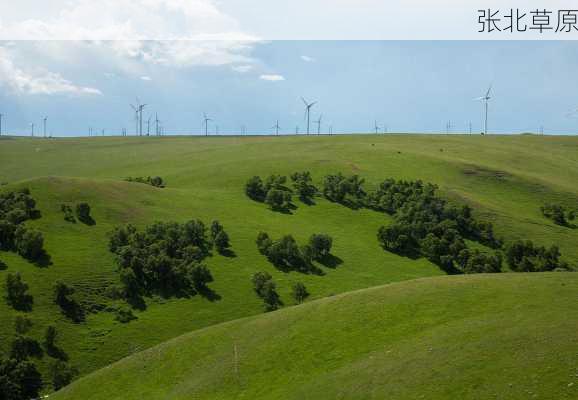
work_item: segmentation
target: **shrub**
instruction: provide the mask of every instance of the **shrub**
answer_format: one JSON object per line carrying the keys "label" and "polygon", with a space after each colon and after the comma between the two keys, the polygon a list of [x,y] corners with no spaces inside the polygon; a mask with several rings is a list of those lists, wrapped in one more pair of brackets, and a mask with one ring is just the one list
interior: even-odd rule
{"label": "shrub", "polygon": [[311,201],[317,192],[317,188],[311,183],[312,179],[310,174],[307,170],[306,172],[297,172],[291,175],[291,179],[293,182],[293,187],[295,191],[298,195],[301,200],[307,203],[311,202]]}
{"label": "shrub", "polygon": [[131,309],[126,308],[122,307],[124,308],[119,308],[115,310],[115,320],[121,323],[127,323],[133,320],[137,319],[137,318],[133,313]]}
{"label": "shrub", "polygon": [[32,261],[39,261],[45,253],[43,247],[44,241],[43,236],[40,232],[33,229],[26,229],[23,225],[19,225],[16,229],[15,234],[15,244],[17,252],[23,257]]}
{"label": "shrub", "polygon": [[263,182],[259,176],[254,176],[246,183],[245,190],[246,195],[250,198],[256,201],[263,202],[265,199],[267,193],[264,187]]}
{"label": "shrub", "polygon": [[226,251],[230,246],[229,238],[226,232],[225,231],[221,231],[216,235],[214,243],[216,248],[219,253],[222,253]]}
{"label": "shrub", "polygon": [[260,253],[266,255],[273,242],[272,241],[269,237],[267,233],[263,232],[259,232],[258,236],[256,241],[258,249]]}
{"label": "shrub", "polygon": [[30,311],[32,304],[33,300],[32,296],[27,293],[28,289],[28,285],[23,281],[20,273],[16,272],[15,274],[9,273],[6,277],[6,290],[7,294],[6,297],[7,303],[17,310],[24,311]]}
{"label": "shrub", "polygon": [[265,203],[270,206],[272,210],[277,211],[285,211],[289,210],[292,204],[291,201],[291,196],[290,192],[283,190],[274,189],[270,189],[267,193],[265,200]]}
{"label": "shrub", "polygon": [[323,195],[329,200],[333,202],[352,205],[360,205],[363,201],[366,195],[366,194],[363,188],[364,180],[357,175],[346,177],[340,173],[333,175],[328,175],[324,178],[323,187]]}
{"label": "shrub", "polygon": [[75,292],[74,288],[70,287],[65,283],[61,281],[57,281],[54,286],[54,300],[55,304],[59,305],[63,313],[74,322],[81,322],[84,318],[84,311],[79,303],[75,299],[71,297]]}
{"label": "shrub", "polygon": [[88,225],[90,225],[94,224],[94,221],[90,214],[91,213],[91,209],[88,203],[84,202],[77,204],[76,209],[76,215],[79,221],[80,221]]}
{"label": "shrub", "polygon": [[561,205],[555,204],[546,204],[540,208],[542,213],[546,218],[551,220],[555,223],[562,226],[569,226],[569,221],[573,221],[575,218],[575,212],[567,209]]}
{"label": "shrub", "polygon": [[129,182],[133,182],[145,184],[149,185],[154,187],[163,188],[165,187],[165,183],[163,179],[161,177],[157,176],[152,177],[148,176],[146,177],[131,177],[125,178],[125,181]]}
{"label": "shrub", "polygon": [[511,270],[519,272],[533,272],[552,271],[558,268],[567,269],[568,265],[560,260],[560,252],[557,246],[552,246],[548,249],[542,246],[540,247],[534,246],[533,241],[517,241],[509,245],[506,251],[506,258]]}
{"label": "shrub", "polygon": [[303,302],[309,295],[309,294],[305,286],[305,285],[300,282],[298,282],[292,285],[292,296],[295,301],[299,304]]}
{"label": "shrub", "polygon": [[312,253],[312,258],[316,260],[320,260],[329,255],[331,251],[333,240],[329,235],[325,234],[315,234],[310,237],[309,242],[310,247],[311,245]]}
{"label": "shrub", "polygon": [[278,309],[282,304],[279,296],[276,290],[276,285],[272,279],[271,275],[265,272],[258,272],[253,275],[252,280],[255,291],[259,297],[263,299],[266,312],[267,311],[272,311]]}
{"label": "shrub", "polygon": [[15,319],[14,328],[15,328],[15,332],[20,335],[24,335],[28,333],[32,327],[32,325],[33,325],[31,320],[25,317],[21,316],[17,316]]}
{"label": "shrub", "polygon": [[31,357],[40,358],[42,357],[43,353],[42,349],[39,344],[36,340],[30,337],[18,334],[13,341],[11,347],[10,357],[20,361],[25,360]]}
{"label": "shrub", "polygon": [[44,345],[47,350],[56,348],[56,339],[58,335],[56,328],[52,325],[49,325],[46,329],[44,337]]}
{"label": "shrub", "polygon": [[1,260],[0,261],[0,271],[7,269],[7,264]]}
{"label": "shrub", "polygon": [[49,365],[49,374],[54,390],[56,391],[68,385],[78,373],[78,370],[70,365],[64,361],[60,360],[53,360]]}
{"label": "shrub", "polygon": [[69,205],[63,204],[61,206],[61,210],[64,214],[64,220],[68,222],[75,223],[76,223],[76,218],[75,220],[74,214],[72,209]]}
{"label": "shrub", "polygon": [[0,392],[1,398],[8,400],[25,400],[38,398],[40,392],[43,386],[42,378],[34,363],[25,360],[9,359],[0,359]]}

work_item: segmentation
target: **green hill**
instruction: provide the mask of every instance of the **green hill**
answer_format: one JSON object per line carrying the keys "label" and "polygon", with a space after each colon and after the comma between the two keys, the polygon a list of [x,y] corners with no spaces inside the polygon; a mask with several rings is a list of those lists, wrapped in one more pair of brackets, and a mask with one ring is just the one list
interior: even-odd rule
{"label": "green hill", "polygon": [[229,322],[193,332],[123,360],[77,381],[52,397],[56,400],[75,399],[240,399],[421,399],[485,399],[489,398],[512,399],[574,399],[578,396],[577,349],[578,310],[575,306],[578,283],[578,275],[571,273],[549,273],[545,274],[511,274],[426,278],[348,293],[263,315]]}
{"label": "green hill", "polygon": [[[2,292],[6,274],[20,270],[35,300],[32,311],[25,314],[35,323],[31,335],[40,340],[47,325],[55,324],[60,335],[57,341],[83,376],[129,355],[185,333],[219,323],[262,313],[262,304],[253,291],[250,278],[257,271],[267,271],[274,277],[284,304],[293,305],[289,295],[293,282],[304,282],[314,300],[341,293],[404,280],[445,274],[436,266],[422,258],[413,260],[381,250],[376,237],[377,228],[391,222],[390,216],[364,209],[352,210],[317,197],[316,205],[308,206],[297,201],[298,208],[291,214],[276,213],[244,196],[244,184],[252,175],[287,174],[308,169],[318,185],[326,174],[338,172],[361,175],[370,189],[386,178],[422,180],[439,184],[442,195],[453,201],[470,204],[478,218],[492,222],[498,234],[508,240],[529,238],[541,245],[558,244],[566,262],[578,264],[578,230],[557,226],[542,216],[539,209],[546,201],[574,206],[578,201],[578,139],[573,137],[501,136],[358,135],[354,136],[268,137],[158,138],[0,139],[0,179],[2,192],[28,186],[43,216],[26,224],[42,231],[53,264],[44,268],[34,266],[14,253],[0,251],[0,258],[9,268],[0,271]],[[147,308],[134,314],[139,318],[125,325],[115,321],[112,309],[121,303],[106,296],[109,286],[119,281],[113,255],[108,250],[107,234],[116,226],[130,222],[141,228],[158,220],[183,222],[197,217],[208,223],[218,218],[229,234],[236,257],[210,256],[207,261],[215,280],[209,285],[221,299],[213,302],[199,296],[188,298],[147,298]],[[335,268],[322,267],[324,276],[278,271],[258,252],[254,241],[259,230],[276,237],[292,233],[300,242],[314,233],[328,233],[334,238],[334,254],[343,261]],[[67,320],[53,302],[52,288],[56,280],[64,280],[76,289],[76,298],[89,311],[84,322],[78,324]],[[95,226],[65,222],[60,207],[62,203],[74,204],[85,201],[91,205]],[[13,320],[18,313],[1,300],[0,305],[0,353],[7,351],[13,335]],[[127,176],[162,176],[168,184],[164,189],[123,181]]]}

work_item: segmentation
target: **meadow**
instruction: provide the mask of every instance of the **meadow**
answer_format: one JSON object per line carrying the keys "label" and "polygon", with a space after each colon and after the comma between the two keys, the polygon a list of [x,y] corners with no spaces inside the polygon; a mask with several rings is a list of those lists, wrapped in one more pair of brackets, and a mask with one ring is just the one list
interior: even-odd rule
{"label": "meadow", "polygon": [[[273,212],[263,204],[249,200],[244,192],[244,184],[253,175],[286,174],[309,170],[318,186],[324,175],[337,172],[362,175],[369,190],[386,178],[421,180],[438,184],[442,195],[454,203],[471,205],[477,218],[493,223],[497,234],[506,240],[531,239],[539,245],[558,245],[565,261],[578,266],[578,230],[556,225],[542,215],[539,207],[549,201],[575,208],[578,203],[578,138],[570,137],[524,136],[390,135],[243,137],[107,137],[58,139],[0,138],[0,183],[0,192],[28,187],[43,216],[26,224],[41,230],[53,265],[36,267],[12,252],[0,252],[0,258],[9,268],[0,272],[1,286],[7,273],[20,271],[34,298],[33,310],[26,315],[34,322],[32,336],[40,339],[47,325],[55,324],[59,333],[59,343],[83,376],[126,357],[183,334],[228,321],[263,313],[263,305],[252,289],[251,274],[262,270],[272,274],[286,307],[293,304],[289,294],[293,282],[304,282],[314,300],[347,292],[419,278],[446,275],[438,267],[422,258],[415,260],[388,253],[379,246],[376,235],[378,228],[391,222],[389,216],[366,209],[353,210],[317,197],[313,206],[296,201],[297,209],[291,214]],[[206,261],[215,279],[210,288],[220,296],[214,302],[200,296],[188,298],[147,298],[147,309],[134,312],[138,319],[123,325],[107,310],[118,302],[106,297],[107,288],[119,280],[113,255],[108,249],[108,233],[115,227],[129,222],[141,228],[156,221],[186,221],[197,217],[208,224],[214,219],[221,221],[230,237],[235,257],[213,256]],[[343,261],[334,268],[322,267],[324,275],[279,272],[258,251],[254,242],[260,230],[276,237],[289,233],[304,241],[313,233],[327,233],[334,238],[333,254]],[[575,286],[573,274],[504,275],[487,281],[517,289],[518,281],[531,280],[526,296],[530,297],[532,285],[540,286],[546,306],[565,280]],[[81,324],[68,321],[53,302],[53,284],[60,279],[76,288],[76,297],[86,309],[93,310]],[[96,225],[72,224],[64,221],[60,204],[89,202]],[[0,351],[6,351],[13,335],[13,320],[18,313],[0,301]],[[123,180],[129,176],[161,176],[166,182],[165,189]],[[297,312],[289,309],[266,315],[266,322]],[[496,288],[477,293],[477,301],[492,297],[492,290],[504,294],[508,291]],[[449,282],[483,282],[485,277],[457,277]],[[312,303],[308,313],[334,300]],[[450,278],[419,281],[416,287]],[[207,333],[207,347],[219,341]],[[437,310],[448,309],[451,302],[447,299]],[[457,310],[465,316],[477,308]],[[250,398],[258,398],[257,393],[249,390]],[[294,310],[307,310],[308,303]],[[568,295],[566,287],[559,295]]]}

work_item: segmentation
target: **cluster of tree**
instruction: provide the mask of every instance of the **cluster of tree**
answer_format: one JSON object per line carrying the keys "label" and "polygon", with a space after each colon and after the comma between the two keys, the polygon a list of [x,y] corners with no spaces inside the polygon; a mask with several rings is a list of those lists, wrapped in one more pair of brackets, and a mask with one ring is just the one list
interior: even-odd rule
{"label": "cluster of tree", "polygon": [[13,273],[15,274],[9,273],[6,277],[6,302],[16,310],[23,311],[32,311],[33,297],[28,292],[28,285],[23,281],[20,272]]}
{"label": "cluster of tree", "polygon": [[125,179],[126,180],[124,181],[141,183],[160,188],[164,188],[165,186],[164,180],[161,177],[157,176],[152,177],[148,176],[146,177],[129,177]]}
{"label": "cluster of tree", "polygon": [[10,353],[5,357],[0,359],[0,399],[13,400],[27,400],[38,398],[39,394],[43,387],[43,378],[31,358],[40,359],[44,356],[43,346],[48,355],[53,358],[49,364],[49,374],[53,389],[57,390],[69,384],[77,373],[77,369],[67,364],[67,355],[56,345],[57,332],[55,326],[50,326],[46,329],[42,346],[38,341],[27,335],[32,327],[32,321],[27,318],[19,316],[15,320],[15,336],[10,348]]}
{"label": "cluster of tree", "polygon": [[141,296],[156,293],[166,296],[175,295],[208,294],[209,290],[207,284],[214,281],[210,271],[202,262],[209,255],[213,246],[219,251],[226,251],[229,246],[229,239],[222,226],[216,221],[211,224],[210,237],[203,222],[199,220],[192,220],[182,224],[158,222],[140,231],[131,225],[116,228],[110,235],[109,250],[116,254],[124,294],[127,299],[135,299]]}
{"label": "cluster of tree", "polygon": [[569,226],[571,221],[574,221],[577,213],[573,210],[569,210],[561,205],[548,203],[541,207],[541,211],[543,215],[547,218],[551,220],[555,223],[562,226]]}
{"label": "cluster of tree", "polygon": [[354,175],[347,177],[340,173],[336,173],[338,174],[325,176],[323,183],[323,195],[330,201],[346,205],[347,206],[356,208],[364,206],[365,204],[366,193],[363,188],[364,180],[357,175]]}
{"label": "cluster of tree", "polygon": [[77,204],[75,208],[76,218],[72,208],[70,205],[64,204],[61,205],[61,210],[64,215],[64,220],[72,223],[76,223],[76,219],[87,225],[94,225],[95,222],[91,215],[91,209],[89,204],[85,202],[82,202]]}
{"label": "cluster of tree", "polygon": [[308,273],[319,272],[313,264],[313,260],[321,262],[330,254],[332,245],[332,239],[329,235],[323,234],[315,234],[311,236],[307,244],[299,246],[295,239],[290,235],[286,235],[277,241],[273,241],[266,232],[260,232],[257,238],[256,243],[259,250],[265,256],[278,268],[284,271],[293,270]]}
{"label": "cluster of tree", "polygon": [[497,255],[492,255],[468,250],[464,239],[475,240],[493,248],[499,248],[502,242],[494,236],[492,224],[478,221],[473,218],[471,208],[464,206],[460,208],[448,205],[446,201],[436,195],[437,186],[419,181],[410,182],[388,179],[380,184],[378,188],[367,196],[366,203],[368,207],[394,215],[394,223],[380,228],[378,232],[378,238],[384,249],[406,256],[424,256],[448,272],[452,273],[499,272],[501,268],[501,258]]}
{"label": "cluster of tree", "polygon": [[253,275],[252,280],[253,286],[256,293],[259,297],[263,300],[266,311],[272,311],[277,309],[282,306],[281,300],[276,290],[276,285],[272,278],[270,274],[266,272],[258,272]]}
{"label": "cluster of tree", "polygon": [[18,191],[0,194],[0,250],[10,251],[14,251],[31,261],[40,263],[46,260],[47,256],[43,247],[44,241],[42,234],[37,230],[25,227],[24,222],[30,219],[37,218],[41,215],[36,208],[35,200],[31,197],[28,189],[23,189]]}
{"label": "cluster of tree", "polygon": [[279,175],[271,175],[264,181],[258,176],[254,176],[246,183],[245,190],[247,196],[255,201],[267,203],[274,211],[288,212],[295,207],[292,201],[292,193],[297,194],[302,202],[312,205],[314,196],[317,192],[317,188],[312,183],[312,179],[310,173],[306,171],[304,172],[297,172],[291,175],[293,190],[286,186],[288,177]]}
{"label": "cluster of tree", "polygon": [[75,223],[76,223],[76,219],[73,212],[72,208],[70,205],[62,204],[61,207],[61,211],[63,212],[64,216],[64,220],[68,222]]}
{"label": "cluster of tree", "polygon": [[54,293],[54,303],[60,307],[63,314],[74,322],[80,322],[84,320],[85,316],[85,312],[83,308],[77,300],[73,296],[75,292],[75,289],[64,282],[58,280],[55,284],[53,289]]}
{"label": "cluster of tree", "polygon": [[507,263],[513,271],[522,272],[535,272],[552,271],[556,269],[569,269],[568,264],[560,260],[561,255],[557,246],[552,246],[548,249],[542,246],[535,246],[531,240],[525,241],[517,241],[509,245],[506,250],[506,255]]}
{"label": "cluster of tree", "polygon": [[300,304],[303,303],[306,298],[310,295],[306,288],[304,284],[300,282],[299,282],[292,284],[292,290],[291,294],[296,303]]}

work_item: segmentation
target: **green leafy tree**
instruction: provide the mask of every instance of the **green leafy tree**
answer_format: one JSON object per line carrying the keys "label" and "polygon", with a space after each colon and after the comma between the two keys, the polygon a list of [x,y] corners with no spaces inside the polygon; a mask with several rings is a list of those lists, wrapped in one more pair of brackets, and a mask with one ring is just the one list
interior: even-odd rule
{"label": "green leafy tree", "polygon": [[38,261],[44,254],[43,246],[44,242],[43,235],[37,230],[26,228],[22,225],[20,225],[16,228],[15,235],[15,243],[17,252],[23,257],[32,261]]}
{"label": "green leafy tree", "polygon": [[256,201],[263,202],[265,199],[267,192],[265,189],[262,179],[258,176],[254,176],[246,183],[245,188],[245,192],[248,197]]}
{"label": "green leafy tree", "polygon": [[11,358],[9,359],[0,359],[0,399],[5,400],[26,400],[38,398],[40,392],[43,386],[42,378],[34,363],[26,360],[19,360]]}
{"label": "green leafy tree", "polygon": [[94,222],[93,218],[91,216],[91,209],[88,203],[84,202],[82,202],[76,205],[76,215],[79,221],[80,221],[86,224],[93,224]]}
{"label": "green leafy tree", "polygon": [[286,211],[290,209],[291,205],[291,193],[287,191],[283,190],[274,189],[270,189],[267,193],[265,200],[265,203],[270,206],[272,210],[277,211]]}
{"label": "green leafy tree", "polygon": [[296,282],[298,283],[293,284],[292,289],[292,293],[291,293],[294,300],[299,304],[303,302],[309,295],[309,293],[306,288],[304,284],[300,282]]}
{"label": "green leafy tree", "polygon": [[216,235],[214,243],[216,248],[219,253],[223,253],[225,251],[229,248],[230,248],[230,243],[228,235],[225,231],[221,231]]}
{"label": "green leafy tree", "polygon": [[33,300],[32,296],[28,294],[28,285],[23,281],[20,272],[13,273],[15,274],[9,273],[6,277],[6,297],[7,303],[17,310],[22,311],[31,311]]}
{"label": "green leafy tree", "polygon": [[66,386],[71,383],[74,378],[78,373],[77,369],[71,366],[66,362],[62,360],[53,360],[49,365],[49,374],[52,385],[55,391],[56,391]]}
{"label": "green leafy tree", "polygon": [[329,235],[325,234],[313,234],[309,240],[309,244],[313,252],[312,257],[316,260],[320,260],[329,255],[331,251],[333,240]]}

